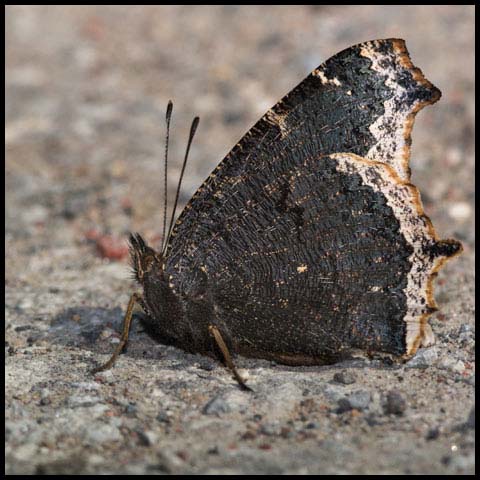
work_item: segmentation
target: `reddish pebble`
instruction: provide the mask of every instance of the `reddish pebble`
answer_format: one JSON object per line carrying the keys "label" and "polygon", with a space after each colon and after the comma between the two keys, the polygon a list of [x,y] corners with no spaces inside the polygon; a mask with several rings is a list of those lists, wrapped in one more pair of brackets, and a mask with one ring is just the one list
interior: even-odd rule
{"label": "reddish pebble", "polygon": [[103,258],[107,258],[113,260],[120,260],[127,256],[129,250],[127,245],[124,240],[120,240],[114,237],[108,235],[104,235],[96,239],[97,249],[99,253]]}

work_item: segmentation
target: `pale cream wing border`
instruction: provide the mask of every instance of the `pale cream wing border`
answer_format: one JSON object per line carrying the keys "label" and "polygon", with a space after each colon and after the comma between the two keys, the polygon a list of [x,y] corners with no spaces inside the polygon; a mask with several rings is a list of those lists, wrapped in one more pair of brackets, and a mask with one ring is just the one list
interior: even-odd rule
{"label": "pale cream wing border", "polygon": [[[349,174],[356,174],[360,175],[364,183],[383,195],[400,224],[400,230],[405,239],[412,247],[413,251],[409,258],[412,267],[408,275],[405,293],[407,300],[407,312],[403,320],[407,323],[406,346],[406,357],[413,355],[421,344],[425,346],[434,342],[433,332],[427,322],[428,318],[437,308],[434,298],[433,283],[438,271],[448,258],[460,253],[462,249],[461,245],[455,240],[440,240],[437,235],[430,219],[425,215],[418,190],[415,186],[401,178],[392,167],[382,162],[378,162],[347,153],[339,153],[328,156],[337,161],[337,171]],[[455,253],[442,254],[442,247],[456,246]],[[444,253],[452,248],[444,248]]]}
{"label": "pale cream wing border", "polygon": [[[400,39],[391,39],[392,49],[382,49],[382,40],[371,41],[360,44],[360,55],[369,59],[372,63],[371,68],[386,77],[385,85],[395,91],[395,95],[384,103],[384,113],[369,128],[370,132],[377,141],[369,150],[365,157],[372,160],[381,159],[391,165],[402,179],[406,180],[410,178],[409,159],[410,159],[411,133],[416,115],[424,106],[435,103],[441,96],[441,92],[430,82],[426,79],[421,70],[413,65],[404,41]],[[429,95],[424,98],[420,94],[413,103],[403,100],[409,96],[409,92],[401,82],[401,73],[406,70],[410,73],[420,92],[422,88]],[[386,131],[394,133],[386,135]]]}

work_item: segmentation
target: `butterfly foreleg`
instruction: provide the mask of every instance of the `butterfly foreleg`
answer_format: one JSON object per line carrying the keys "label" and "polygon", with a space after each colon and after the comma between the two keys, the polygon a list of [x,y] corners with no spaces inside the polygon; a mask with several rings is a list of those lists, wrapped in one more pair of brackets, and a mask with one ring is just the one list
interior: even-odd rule
{"label": "butterfly foreleg", "polygon": [[91,373],[98,373],[98,372],[110,369],[114,364],[119,355],[121,354],[127,343],[133,314],[133,311],[136,304],[143,305],[143,299],[142,295],[138,293],[131,294],[126,313],[124,319],[121,338],[120,337],[120,342],[117,346],[114,352],[108,361],[104,364],[100,366],[93,369]]}

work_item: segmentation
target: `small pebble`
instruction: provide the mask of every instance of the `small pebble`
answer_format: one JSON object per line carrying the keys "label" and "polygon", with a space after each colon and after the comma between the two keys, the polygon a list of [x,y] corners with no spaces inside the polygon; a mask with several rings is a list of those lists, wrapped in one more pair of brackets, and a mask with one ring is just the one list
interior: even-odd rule
{"label": "small pebble", "polygon": [[371,401],[371,395],[369,391],[363,390],[359,390],[352,393],[348,398],[350,404],[352,409],[362,410],[366,409],[369,405]]}
{"label": "small pebble", "polygon": [[219,365],[214,360],[207,357],[205,357],[198,360],[197,359],[198,367],[201,369],[207,371],[213,371]]}
{"label": "small pebble", "polygon": [[208,402],[203,409],[203,413],[207,415],[219,415],[225,413],[231,412],[231,409],[227,402],[221,397],[215,397]]}
{"label": "small pebble", "polygon": [[330,401],[335,403],[345,396],[344,388],[339,385],[335,383],[324,383],[322,386],[322,390],[326,398]]}
{"label": "small pebble", "polygon": [[170,417],[167,412],[163,411],[162,411],[157,415],[156,420],[162,423],[170,423],[171,421]]}
{"label": "small pebble", "polygon": [[279,424],[275,422],[267,422],[262,425],[260,429],[260,433],[269,436],[279,435],[281,431],[281,428]]}
{"label": "small pebble", "polygon": [[135,404],[133,403],[129,403],[125,408],[125,413],[128,415],[133,415],[137,412],[137,408]]}
{"label": "small pebble", "polygon": [[140,431],[142,430],[136,432],[139,438],[139,441],[140,445],[147,446],[151,446],[156,444],[158,440],[158,435],[151,431]]}
{"label": "small pebble", "polygon": [[371,396],[370,392],[363,390],[358,391],[354,392],[348,397],[343,397],[339,399],[337,403],[338,407],[335,413],[343,413],[350,410],[354,409],[359,410],[363,410],[367,408],[371,401]]}
{"label": "small pebble", "polygon": [[467,324],[462,324],[459,329],[459,332],[457,332],[461,335],[463,334],[472,332],[472,328],[471,325]]}
{"label": "small pebble", "polygon": [[381,423],[378,418],[378,415],[374,412],[370,412],[365,418],[366,421],[368,425],[372,427],[374,426],[381,425]]}
{"label": "small pebble", "polygon": [[440,435],[440,430],[438,427],[434,427],[430,429],[429,430],[426,435],[426,440],[428,440],[428,441],[437,439]]}
{"label": "small pebble", "polygon": [[459,360],[449,357],[445,357],[439,362],[438,367],[441,369],[447,370],[458,373],[462,373],[465,369],[465,365],[463,361]]}
{"label": "small pebble", "polygon": [[347,385],[352,384],[356,382],[356,378],[355,377],[352,373],[343,371],[341,372],[334,373],[333,380],[334,381],[338,383]]}
{"label": "small pebble", "polygon": [[454,379],[456,383],[457,382],[460,382],[465,383],[474,387],[475,387],[475,375],[473,372],[472,374],[468,376],[464,376],[464,374],[458,375],[456,375]]}
{"label": "small pebble", "polygon": [[338,406],[336,410],[336,413],[340,414],[351,410],[352,409],[351,405],[349,401],[346,397],[342,397],[337,401]]}
{"label": "small pebble", "polygon": [[426,368],[434,364],[438,357],[437,352],[435,348],[420,348],[417,352],[412,359],[409,360],[406,364],[406,368]]}
{"label": "small pebble", "polygon": [[30,325],[23,325],[15,328],[16,333],[17,332],[20,332],[28,330],[31,330],[33,327]]}
{"label": "small pebble", "polygon": [[462,324],[459,329],[458,332],[458,337],[459,341],[466,344],[471,343],[473,346],[475,339],[475,333],[471,326],[467,324]]}
{"label": "small pebble", "polygon": [[93,444],[98,443],[102,443],[122,440],[122,436],[117,426],[106,424],[99,424],[94,427],[87,429],[86,436],[87,440]]}
{"label": "small pebble", "polygon": [[256,438],[256,436],[257,436],[255,432],[251,430],[247,430],[242,436],[241,438],[244,440],[251,440]]}
{"label": "small pebble", "polygon": [[406,409],[407,404],[404,398],[401,393],[396,390],[392,390],[387,393],[386,402],[384,408],[385,413],[388,414],[402,415]]}
{"label": "small pebble", "polygon": [[18,308],[22,310],[27,310],[33,307],[35,302],[34,301],[33,297],[29,296],[29,297],[26,296],[20,300],[17,305],[17,309]]}
{"label": "small pebble", "polygon": [[96,244],[98,252],[102,258],[105,258],[113,260],[120,260],[127,256],[129,251],[128,246],[123,240],[109,235],[103,235],[97,239]]}

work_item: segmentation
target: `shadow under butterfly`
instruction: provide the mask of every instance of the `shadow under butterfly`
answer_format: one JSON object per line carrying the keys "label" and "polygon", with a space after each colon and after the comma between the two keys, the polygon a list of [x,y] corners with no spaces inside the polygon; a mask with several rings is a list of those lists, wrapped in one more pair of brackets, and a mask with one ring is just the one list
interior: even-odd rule
{"label": "shadow under butterfly", "polygon": [[384,39],[365,42],[342,51],[322,64],[260,119],[237,144],[199,188],[174,224],[176,206],[187,159],[199,118],[193,120],[168,231],[166,226],[168,141],[172,104],[168,103],[165,166],[163,241],[159,252],[150,247],[138,233],[130,236],[131,259],[136,280],[143,288],[143,294],[134,293],[129,301],[120,343],[108,362],[94,371],[110,368],[127,343],[133,308],[138,303],[146,313],[148,325],[161,340],[188,351],[223,359],[242,388],[249,389],[235,367],[232,354],[269,359],[292,365],[328,364],[341,360],[353,350],[389,353],[406,360],[420,347],[434,343],[434,335],[426,319],[437,309],[433,295],[433,281],[443,263],[463,250],[458,240],[439,240],[429,218],[424,213],[417,188],[409,182],[410,134],[417,111],[437,101],[441,94],[411,62],[403,39]]}

